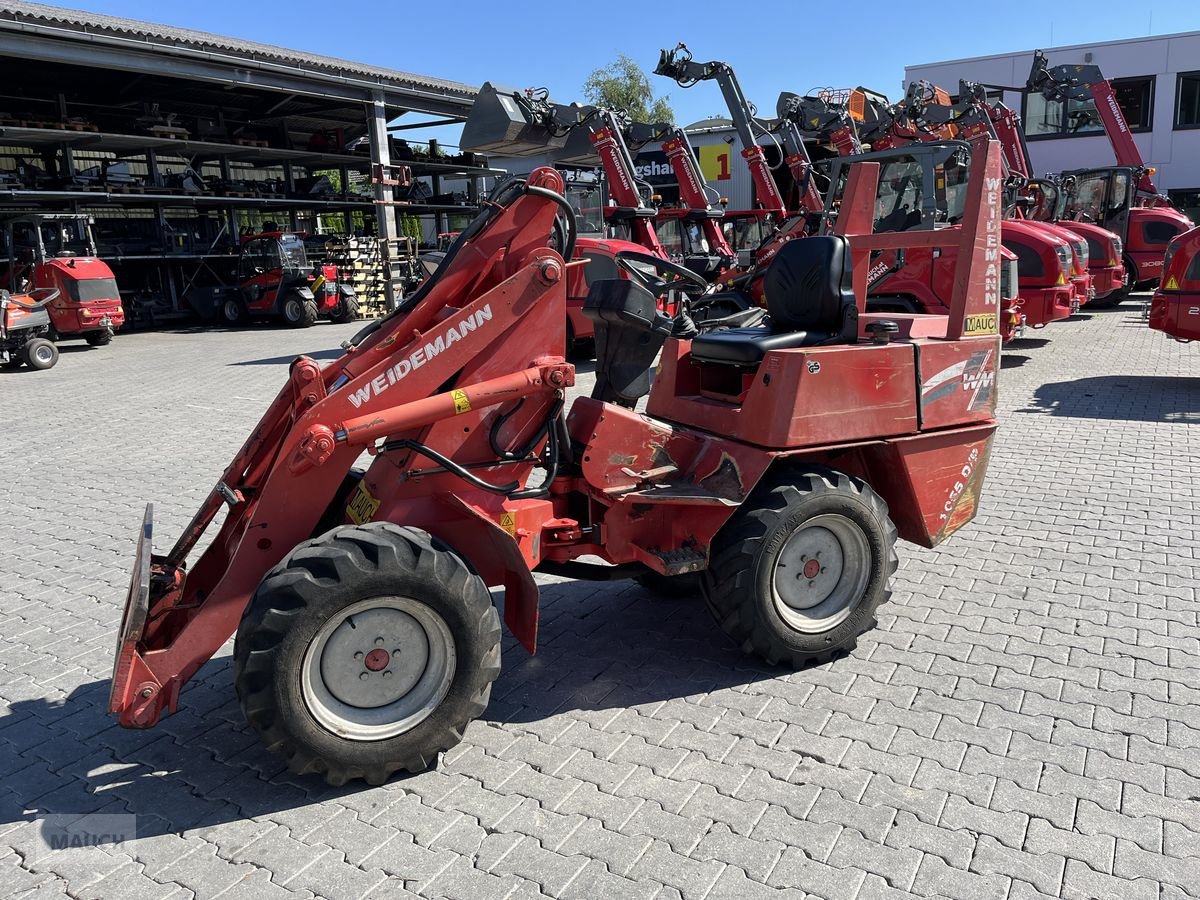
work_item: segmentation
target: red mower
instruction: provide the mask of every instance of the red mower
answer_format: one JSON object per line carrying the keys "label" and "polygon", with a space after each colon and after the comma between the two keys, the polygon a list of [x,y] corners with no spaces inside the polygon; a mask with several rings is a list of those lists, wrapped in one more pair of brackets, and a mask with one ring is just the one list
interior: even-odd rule
{"label": "red mower", "polygon": [[252,318],[281,317],[289,327],[310,327],[322,316],[339,325],[358,319],[358,302],[352,287],[339,281],[337,267],[329,265],[315,266],[309,262],[302,233],[273,231],[243,237],[238,262],[239,287],[225,290],[220,307],[223,320],[230,325],[244,324]]}
{"label": "red mower", "polygon": [[52,368],[58,361],[59,351],[49,336],[51,329],[51,320],[46,308],[58,297],[58,289],[50,288],[33,295],[15,295],[0,289],[0,365],[14,369],[24,364],[33,369],[42,370]]}
{"label": "red mower", "polygon": [[[328,365],[297,357],[282,389],[171,550],[152,555],[150,509],[140,533],[113,673],[110,708],[126,727],[148,728],[179,704],[181,688],[235,631],[235,686],[250,725],[298,772],[383,783],[395,770],[423,770],[485,710],[501,664],[501,624],[488,587],[504,586],[504,622],[531,653],[536,645],[539,601],[534,571],[604,579],[652,575],[666,583],[697,572],[706,604],[730,639],[769,663],[798,667],[826,662],[852,650],[888,596],[898,538],[933,547],[971,520],[978,507],[996,421],[998,274],[987,253],[999,240],[1000,150],[993,143],[976,154],[960,223],[933,232],[871,234],[878,167],[859,165],[846,189],[840,233],[787,242],[765,273],[770,323],[685,337],[660,303],[688,271],[659,259],[656,277],[628,264],[624,278],[593,281],[585,308],[597,331],[597,387],[565,408],[575,369],[565,359],[566,262],[573,254],[575,217],[557,172],[544,166],[506,184],[453,244],[436,272],[391,315],[368,326]],[[948,315],[865,314],[865,270],[872,251],[913,245],[956,247],[959,266]],[[193,553],[220,513],[219,531],[200,553]],[[967,337],[967,323],[982,318],[993,327]],[[373,460],[366,473],[351,468],[365,450]],[[649,373],[661,351],[661,371],[651,387]],[[562,237],[562,253],[548,247],[553,231]],[[647,415],[633,409],[648,394]]]}

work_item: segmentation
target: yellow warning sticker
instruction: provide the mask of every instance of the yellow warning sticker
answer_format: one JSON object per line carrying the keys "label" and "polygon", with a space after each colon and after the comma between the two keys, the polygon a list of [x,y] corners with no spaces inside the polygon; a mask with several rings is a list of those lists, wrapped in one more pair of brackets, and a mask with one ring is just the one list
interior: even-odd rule
{"label": "yellow warning sticker", "polygon": [[347,506],[346,511],[348,517],[355,525],[361,525],[372,520],[380,505],[380,501],[373,496],[367,487],[365,481],[360,481],[357,486]]}
{"label": "yellow warning sticker", "polygon": [[1066,281],[1064,274],[1060,272],[1058,278],[1057,285],[1065,285]]}
{"label": "yellow warning sticker", "polygon": [[513,536],[515,536],[515,521],[512,513],[507,512],[502,514],[499,523],[500,527]]}
{"label": "yellow warning sticker", "polygon": [[965,320],[963,335],[972,335],[996,332],[998,318],[996,314],[968,315]]}
{"label": "yellow warning sticker", "polygon": [[1179,287],[1177,279],[1172,275],[1164,286],[1164,290],[1171,291],[1178,290]]}
{"label": "yellow warning sticker", "polygon": [[462,414],[471,411],[471,404],[468,396],[465,391],[456,389],[452,391],[452,397],[456,415]]}

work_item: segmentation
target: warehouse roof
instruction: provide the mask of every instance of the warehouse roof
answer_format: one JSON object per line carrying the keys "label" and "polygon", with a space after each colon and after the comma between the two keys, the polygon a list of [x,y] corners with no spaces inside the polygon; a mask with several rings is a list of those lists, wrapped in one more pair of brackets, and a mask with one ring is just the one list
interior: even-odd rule
{"label": "warehouse roof", "polygon": [[211,61],[215,57],[228,57],[231,63],[261,62],[273,66],[282,66],[307,77],[364,78],[383,87],[411,89],[471,103],[477,92],[476,88],[462,83],[395,70],[188,29],[34,3],[0,0],[0,31],[35,33],[68,40],[90,41],[103,37],[144,44],[149,52],[168,47],[178,52],[192,52]]}

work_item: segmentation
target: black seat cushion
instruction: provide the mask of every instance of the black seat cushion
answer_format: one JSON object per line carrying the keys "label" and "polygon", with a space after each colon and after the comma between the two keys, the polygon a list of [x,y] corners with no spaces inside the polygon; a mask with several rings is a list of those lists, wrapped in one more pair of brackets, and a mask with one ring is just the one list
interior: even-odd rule
{"label": "black seat cushion", "polygon": [[849,240],[842,236],[822,235],[788,241],[780,248],[763,277],[763,288],[774,331],[813,331],[840,332],[846,307],[855,305],[852,283],[853,277]]}
{"label": "black seat cushion", "polygon": [[703,334],[693,339],[691,353],[696,362],[757,366],[767,351],[797,348],[837,342],[853,343],[858,337],[858,312],[852,285],[851,257],[848,240],[841,236],[826,235],[797,239],[783,244],[763,276],[763,288],[770,317],[763,326],[724,329]]}
{"label": "black seat cushion", "polygon": [[813,333],[800,331],[772,333],[768,327],[755,327],[726,329],[703,334],[693,339],[691,351],[693,359],[698,362],[750,366],[759,364],[768,351],[791,349],[827,343],[833,336],[827,332],[817,332]]}

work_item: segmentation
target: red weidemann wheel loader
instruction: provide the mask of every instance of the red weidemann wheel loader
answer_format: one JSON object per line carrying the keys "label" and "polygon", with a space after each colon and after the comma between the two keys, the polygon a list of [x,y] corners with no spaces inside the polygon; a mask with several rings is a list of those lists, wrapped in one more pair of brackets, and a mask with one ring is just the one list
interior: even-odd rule
{"label": "red weidemann wheel loader", "polygon": [[[500,669],[501,625],[488,588],[503,586],[505,624],[532,653],[539,619],[535,570],[595,577],[655,575],[668,579],[699,572],[704,599],[722,629],[739,645],[771,664],[799,667],[829,661],[852,650],[889,594],[897,538],[932,547],[971,519],[977,509],[994,430],[1001,205],[999,147],[978,144],[962,223],[931,232],[871,235],[878,166],[866,162],[853,171],[837,233],[794,240],[783,246],[766,274],[770,324],[681,338],[655,296],[680,287],[680,277],[637,276],[593,283],[587,307],[597,329],[597,388],[564,409],[575,368],[564,360],[566,278],[575,222],[558,173],[545,166],[507,184],[456,240],[435,274],[392,314],[360,332],[340,358],[324,366],[299,356],[278,395],[170,552],[152,556],[150,508],[142,529],[113,672],[110,709],[126,727],[148,728],[179,704],[181,688],[235,631],[235,686],[248,721],[296,772],[381,783],[394,771],[425,769],[485,709]],[[949,315],[863,313],[870,252],[911,245],[955,245],[961,263]],[[191,564],[186,561],[223,506],[228,508],[216,536]],[[562,253],[547,247],[558,215],[567,231]],[[364,474],[351,467],[365,449],[374,459]],[[661,351],[661,369],[650,388],[648,371]],[[632,408],[649,392],[646,415]]]}

